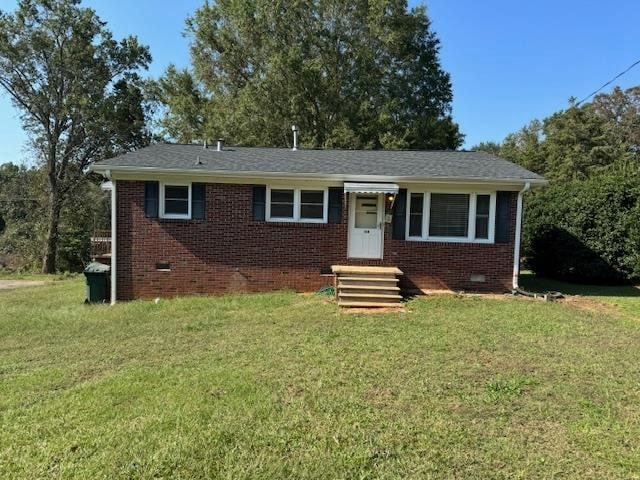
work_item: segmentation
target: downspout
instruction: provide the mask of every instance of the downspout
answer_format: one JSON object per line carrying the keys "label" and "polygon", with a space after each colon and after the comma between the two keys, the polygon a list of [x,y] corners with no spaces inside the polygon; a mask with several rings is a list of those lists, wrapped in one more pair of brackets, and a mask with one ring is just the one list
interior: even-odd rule
{"label": "downspout", "polygon": [[116,203],[116,181],[112,179],[111,202],[111,281],[110,304],[113,305],[116,303],[116,270],[117,266],[116,247],[117,212]]}
{"label": "downspout", "polygon": [[526,182],[523,189],[518,194],[517,200],[516,221],[515,242],[514,246],[513,269],[512,287],[514,290],[519,288],[520,253],[522,224],[523,202],[523,196],[530,188],[530,182]]}

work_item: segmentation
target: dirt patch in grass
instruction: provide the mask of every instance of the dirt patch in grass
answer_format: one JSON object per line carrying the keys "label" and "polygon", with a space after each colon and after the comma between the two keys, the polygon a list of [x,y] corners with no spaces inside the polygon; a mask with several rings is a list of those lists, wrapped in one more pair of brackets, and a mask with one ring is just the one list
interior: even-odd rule
{"label": "dirt patch in grass", "polygon": [[288,405],[292,403],[297,399],[303,396],[305,392],[303,388],[298,385],[290,384],[285,387],[281,400],[283,404]]}
{"label": "dirt patch in grass", "polygon": [[390,388],[372,388],[367,391],[365,395],[365,399],[369,402],[373,404],[382,405],[387,405],[392,403],[396,400],[397,396]]}
{"label": "dirt patch in grass", "polygon": [[594,298],[577,295],[567,295],[562,302],[582,310],[588,311],[592,313],[596,313],[610,315],[619,317],[621,316],[630,317],[627,314],[617,307],[609,303],[604,302]]}
{"label": "dirt patch in grass", "polygon": [[578,309],[593,313],[609,315],[619,317],[623,317],[632,318],[632,316],[625,312],[617,306],[611,303],[603,301],[597,298],[580,295],[567,295],[563,298],[555,300],[546,300],[541,297],[535,298],[522,295],[501,294],[481,293],[466,293],[462,294],[456,294],[453,296],[464,297],[479,298],[497,300],[511,300],[516,299],[520,301],[535,302],[558,302],[567,304]]}

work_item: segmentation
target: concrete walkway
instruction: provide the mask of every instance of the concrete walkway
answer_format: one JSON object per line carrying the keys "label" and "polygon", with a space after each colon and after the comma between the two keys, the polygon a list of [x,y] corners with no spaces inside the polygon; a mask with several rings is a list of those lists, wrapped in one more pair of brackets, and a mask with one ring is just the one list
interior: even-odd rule
{"label": "concrete walkway", "polygon": [[0,290],[12,289],[19,288],[27,287],[40,286],[44,285],[48,282],[43,281],[19,280],[0,280]]}

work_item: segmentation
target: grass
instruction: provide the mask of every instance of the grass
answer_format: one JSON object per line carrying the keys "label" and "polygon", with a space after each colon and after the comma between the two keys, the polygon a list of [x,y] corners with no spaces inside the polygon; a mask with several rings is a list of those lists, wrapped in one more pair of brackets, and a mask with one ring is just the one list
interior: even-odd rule
{"label": "grass", "polygon": [[81,274],[67,272],[53,275],[29,272],[15,272],[0,268],[0,280],[18,280],[41,281],[55,281],[66,280],[74,278],[78,278]]}
{"label": "grass", "polygon": [[406,313],[341,314],[335,305],[319,297],[287,293],[122,303],[115,306],[82,306],[84,286],[77,277],[36,288],[0,292],[0,478],[553,478],[640,478],[640,322],[634,318],[585,312],[566,304],[464,297],[433,297],[411,300]]}
{"label": "grass", "polygon": [[520,278],[520,283],[523,288],[536,292],[558,291],[570,295],[578,295],[593,298],[619,308],[629,314],[640,317],[640,288],[633,285],[597,285],[573,284],[551,279],[537,277],[533,274],[529,272],[524,272]]}

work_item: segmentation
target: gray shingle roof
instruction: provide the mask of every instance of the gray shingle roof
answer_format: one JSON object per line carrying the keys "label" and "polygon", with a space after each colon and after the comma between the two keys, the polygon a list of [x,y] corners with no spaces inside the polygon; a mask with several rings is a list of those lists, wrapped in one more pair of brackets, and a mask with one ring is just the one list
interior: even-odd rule
{"label": "gray shingle roof", "polygon": [[229,147],[219,152],[214,148],[204,149],[201,145],[157,144],[94,164],[94,170],[101,171],[107,169],[118,170],[120,166],[126,169],[153,169],[173,171],[215,172],[228,173],[295,174],[321,176],[374,176],[398,178],[411,177],[422,179],[482,179],[543,181],[543,177],[489,153],[472,151],[403,151],[381,150],[324,150],[302,149],[297,151],[281,148]]}

